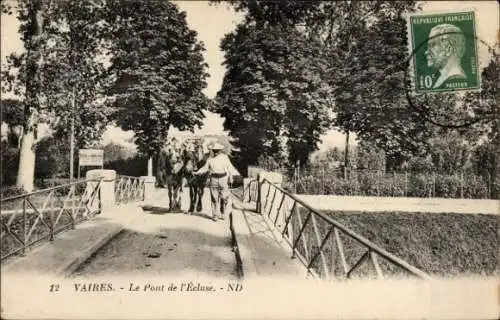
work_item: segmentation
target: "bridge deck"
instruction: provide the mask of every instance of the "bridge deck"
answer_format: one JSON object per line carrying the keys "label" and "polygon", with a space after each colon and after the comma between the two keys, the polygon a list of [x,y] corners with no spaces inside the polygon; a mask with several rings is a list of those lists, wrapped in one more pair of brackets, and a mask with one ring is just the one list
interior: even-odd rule
{"label": "bridge deck", "polygon": [[[235,254],[232,249],[231,233],[228,219],[216,222],[211,220],[210,196],[207,189],[204,195],[202,213],[189,214],[168,212],[168,198],[166,189],[157,189],[152,200],[144,203],[130,204],[116,207],[103,213],[90,221],[78,225],[75,230],[68,231],[58,236],[53,242],[47,243],[28,251],[25,257],[14,258],[3,265],[2,274],[7,275],[11,274],[28,273],[48,275],[101,276],[145,275],[149,276],[210,277],[236,279],[238,275]],[[252,270],[246,270],[246,276],[251,275],[267,276],[279,274],[304,276],[303,270],[280,245],[270,228],[260,216],[248,210],[241,210],[242,204],[236,201],[233,213],[244,221],[236,231],[240,233],[240,238],[245,237],[249,249],[244,259],[251,262]],[[184,190],[181,210],[187,210],[189,206],[187,190]]]}
{"label": "bridge deck", "polygon": [[236,232],[236,236],[239,241],[239,246],[240,250],[248,250],[243,258],[249,261],[244,261],[244,268],[245,278],[254,277],[270,277],[274,278],[291,277],[298,277],[303,280],[306,276],[306,268],[296,259],[291,259],[292,251],[290,247],[286,245],[280,235],[263,215],[259,214],[254,211],[255,204],[243,203],[236,199],[234,199],[233,213]]}
{"label": "bridge deck", "polygon": [[[77,270],[73,275],[94,276],[123,276],[128,275],[167,276],[182,277],[186,279],[191,279],[195,277],[212,277],[236,279],[237,275],[236,260],[232,251],[228,220],[215,222],[211,220],[206,212],[210,205],[207,193],[204,200],[204,212],[195,214],[175,213],[167,212],[168,204],[165,190],[158,190],[155,201],[148,203],[153,205],[153,209],[144,210],[140,217],[131,224],[109,243],[99,250],[93,258]],[[188,207],[188,203],[183,201],[183,209]],[[188,198],[186,193],[183,198]]]}

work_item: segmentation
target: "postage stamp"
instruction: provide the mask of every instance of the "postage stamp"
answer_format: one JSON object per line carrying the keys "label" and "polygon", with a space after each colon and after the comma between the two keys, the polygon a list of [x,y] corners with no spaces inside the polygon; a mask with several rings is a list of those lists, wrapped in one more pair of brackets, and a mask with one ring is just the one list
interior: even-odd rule
{"label": "postage stamp", "polygon": [[409,15],[407,20],[408,26],[413,84],[413,89],[416,94],[480,89],[480,75],[478,69],[478,57],[475,14],[474,10],[461,12],[421,13]]}

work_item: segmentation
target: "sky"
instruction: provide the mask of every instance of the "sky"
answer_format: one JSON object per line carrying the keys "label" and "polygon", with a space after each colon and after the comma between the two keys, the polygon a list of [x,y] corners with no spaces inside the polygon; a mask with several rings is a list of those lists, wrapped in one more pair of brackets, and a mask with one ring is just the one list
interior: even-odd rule
{"label": "sky", "polygon": [[[207,87],[204,92],[210,98],[214,97],[221,85],[225,70],[222,64],[224,58],[223,53],[219,48],[220,41],[225,34],[232,31],[238,22],[242,20],[242,15],[234,12],[226,5],[211,5],[206,1],[174,1],[182,11],[186,11],[188,26],[198,32],[198,39],[204,42],[206,50],[204,54],[206,61],[209,66],[208,71],[210,75]],[[423,10],[430,12],[450,11],[476,9],[477,36],[489,45],[493,45],[498,40],[499,34],[498,24],[499,18],[498,5],[496,1],[429,1],[424,3]],[[3,66],[6,56],[12,52],[22,50],[22,44],[17,33],[19,24],[15,16],[8,16],[2,15],[1,26],[1,61]],[[227,135],[223,130],[223,119],[216,114],[207,112],[203,127],[199,130],[194,133],[200,135],[210,134]],[[344,135],[333,129],[323,136],[320,151],[332,146],[343,147],[345,142]],[[117,128],[109,128],[103,136],[104,143],[111,141],[122,143],[132,137],[132,133],[124,132]],[[178,134],[178,130],[172,129],[171,134]],[[479,47],[480,55],[484,48]]]}

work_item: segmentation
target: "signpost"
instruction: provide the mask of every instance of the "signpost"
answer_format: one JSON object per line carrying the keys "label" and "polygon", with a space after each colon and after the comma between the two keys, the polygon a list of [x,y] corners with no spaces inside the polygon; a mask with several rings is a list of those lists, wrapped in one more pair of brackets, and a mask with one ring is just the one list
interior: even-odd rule
{"label": "signpost", "polygon": [[99,166],[102,170],[104,161],[103,156],[104,154],[102,149],[79,149],[79,156],[78,175],[78,179],[80,179],[80,167],[85,166]]}

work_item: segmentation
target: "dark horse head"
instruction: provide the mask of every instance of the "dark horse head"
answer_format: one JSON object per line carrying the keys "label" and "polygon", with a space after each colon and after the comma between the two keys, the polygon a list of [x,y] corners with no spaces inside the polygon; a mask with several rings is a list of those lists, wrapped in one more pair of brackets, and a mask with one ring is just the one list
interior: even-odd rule
{"label": "dark horse head", "polygon": [[184,163],[183,170],[189,186],[190,204],[189,212],[194,212],[195,207],[198,212],[202,210],[202,199],[208,175],[206,174],[198,175],[194,175],[193,172],[204,166],[208,158],[208,154],[204,150],[202,142],[203,141],[198,140],[194,141],[188,141],[184,144],[183,153]]}

